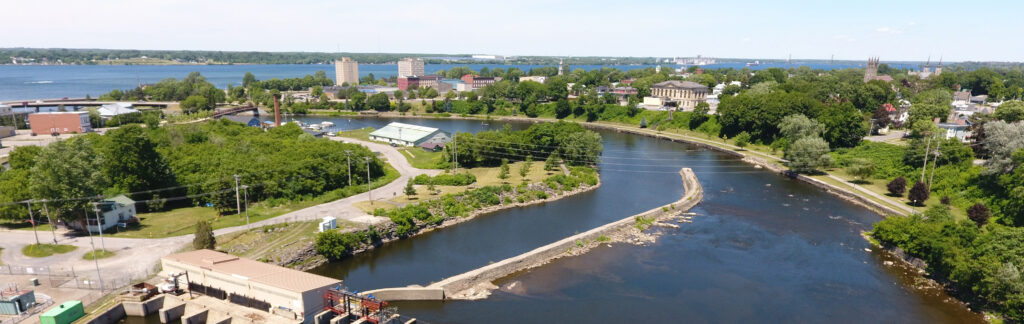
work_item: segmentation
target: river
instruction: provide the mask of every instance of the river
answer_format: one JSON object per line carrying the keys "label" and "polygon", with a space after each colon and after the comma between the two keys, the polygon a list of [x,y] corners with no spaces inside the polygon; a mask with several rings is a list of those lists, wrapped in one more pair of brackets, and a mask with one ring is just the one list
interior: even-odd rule
{"label": "river", "polygon": [[[226,88],[228,84],[240,85],[245,72],[252,72],[258,80],[293,78],[313,74],[317,71],[325,71],[329,78],[334,79],[334,66],[321,64],[297,64],[257,65],[25,65],[0,65],[0,101],[68,98],[79,98],[89,95],[95,98],[114,89],[130,89],[142,84],[154,83],[167,78],[183,78],[191,72],[199,72],[218,88]],[[832,64],[816,62],[794,62],[793,64],[779,63],[766,63],[748,68],[755,70],[777,67],[784,68],[807,66],[816,69],[862,68],[864,64],[851,64],[847,62]],[[459,66],[467,66],[476,71],[486,66],[490,69],[515,67],[525,71],[546,65],[466,64],[425,64],[425,73],[433,73]],[[359,64],[360,77],[372,74],[378,78],[396,76],[398,67],[394,64]],[[605,67],[626,70],[649,67],[649,65],[571,65],[570,69],[592,70]],[[718,63],[704,68],[730,68],[741,69],[745,67],[743,63]],[[909,63],[890,63],[895,68],[906,68],[915,69],[916,65]],[[679,68],[675,65],[665,63],[666,67]]]}
{"label": "river", "polygon": [[[312,272],[343,279],[347,287],[358,290],[429,283],[518,254],[565,237],[676,200],[684,191],[677,170],[684,166],[693,168],[705,190],[704,200],[693,211],[699,214],[692,223],[667,231],[657,243],[643,247],[621,244],[598,248],[582,256],[560,259],[550,264],[501,279],[502,288],[485,301],[397,302],[401,313],[431,322],[455,323],[590,322],[806,322],[903,322],[940,323],[983,322],[982,318],[956,302],[939,289],[915,287],[921,276],[900,267],[885,265],[892,257],[871,248],[859,235],[882,217],[803,183],[752,167],[730,156],[713,151],[645,137],[600,130],[606,150],[600,163],[602,186],[596,190],[546,204],[501,211],[451,227],[392,243],[355,257],[320,267]],[[503,127],[506,123],[463,120],[405,119],[401,121],[456,131],[472,132]],[[300,117],[309,122],[332,120],[337,130],[382,126],[391,120]],[[525,123],[507,123],[511,128],[526,128]]]}

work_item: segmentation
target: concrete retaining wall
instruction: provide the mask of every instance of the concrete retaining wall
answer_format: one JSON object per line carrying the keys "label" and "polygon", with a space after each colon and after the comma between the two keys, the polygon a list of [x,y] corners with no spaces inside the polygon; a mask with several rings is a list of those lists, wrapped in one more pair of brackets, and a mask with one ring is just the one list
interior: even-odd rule
{"label": "concrete retaining wall", "polygon": [[184,315],[185,311],[186,304],[182,303],[175,306],[165,308],[159,310],[159,316],[161,323],[169,323],[174,322],[180,319]]}
{"label": "concrete retaining wall", "polygon": [[164,295],[160,295],[143,302],[122,302],[126,315],[131,316],[143,317],[158,312],[163,307],[164,301]]}
{"label": "concrete retaining wall", "polygon": [[118,304],[88,321],[87,324],[113,324],[117,323],[126,316],[125,312],[125,308],[120,304]]}
{"label": "concrete retaining wall", "polygon": [[635,225],[637,217],[660,219],[665,217],[679,214],[688,210],[701,201],[702,195],[702,188],[692,170],[684,167],[680,172],[684,185],[685,193],[678,201],[592,229],[586,232],[568,237],[517,256],[513,257],[458,275],[446,279],[426,287],[414,287],[390,288],[364,292],[386,300],[396,301],[403,300],[423,300],[428,297],[437,300],[467,289],[484,282],[489,282],[516,272],[540,265],[565,255],[575,247],[578,241],[595,241],[601,236]]}

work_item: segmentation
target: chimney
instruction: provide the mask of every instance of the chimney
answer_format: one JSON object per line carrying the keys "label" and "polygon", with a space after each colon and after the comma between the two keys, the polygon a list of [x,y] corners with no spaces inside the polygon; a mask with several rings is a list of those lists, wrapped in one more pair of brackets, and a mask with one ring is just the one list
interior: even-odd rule
{"label": "chimney", "polygon": [[281,123],[280,113],[279,106],[279,98],[278,94],[273,96],[274,100],[274,107],[275,123],[275,127],[279,127]]}

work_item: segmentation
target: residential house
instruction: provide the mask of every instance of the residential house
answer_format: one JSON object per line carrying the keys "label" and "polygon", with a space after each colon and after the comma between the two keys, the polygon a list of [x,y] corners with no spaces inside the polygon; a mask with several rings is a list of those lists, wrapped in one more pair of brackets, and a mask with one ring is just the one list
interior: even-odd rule
{"label": "residential house", "polygon": [[[86,218],[87,224],[85,229],[81,228],[81,223],[77,222],[68,223],[68,226],[77,230],[87,230],[93,233],[99,233],[99,231],[106,231],[120,224],[125,224],[137,221],[137,215],[135,201],[124,195],[119,195],[114,197],[106,199],[96,204],[99,215],[97,216],[95,211],[88,214]],[[97,224],[97,217],[99,218]]]}

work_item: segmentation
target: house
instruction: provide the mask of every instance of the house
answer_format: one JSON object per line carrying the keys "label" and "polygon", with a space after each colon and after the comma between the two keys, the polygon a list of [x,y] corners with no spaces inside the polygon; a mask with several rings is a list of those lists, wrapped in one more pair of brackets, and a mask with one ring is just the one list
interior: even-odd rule
{"label": "house", "polygon": [[138,110],[134,109],[132,103],[119,102],[117,103],[105,104],[98,108],[97,111],[104,120],[109,120],[115,116],[136,113],[140,112]]}
{"label": "house", "polygon": [[448,143],[451,139],[449,134],[436,128],[393,122],[384,127],[373,132],[369,136],[370,140],[381,141],[396,145],[409,146],[418,146],[424,143],[429,142]]}
{"label": "house", "polygon": [[[101,230],[105,231],[121,223],[128,223],[136,220],[137,214],[134,200],[131,199],[124,195],[120,195],[104,200],[95,205],[99,210],[99,225],[97,225],[97,220],[95,212],[86,217],[88,232],[97,233]],[[77,230],[83,230],[80,223],[76,222],[72,222],[67,225]]]}
{"label": "house", "polygon": [[519,78],[519,82],[531,81],[543,84],[546,82],[547,78],[546,76],[523,76]]}
{"label": "house", "polygon": [[240,123],[245,124],[250,127],[262,127],[262,122],[258,118],[250,116],[243,116],[226,115],[218,118],[221,119],[225,119],[236,122]]}
{"label": "house", "polygon": [[968,138],[971,136],[971,132],[969,131],[970,123],[965,120],[962,120],[956,123],[942,123],[938,122],[938,118],[936,118],[935,122],[940,131],[945,131],[944,139],[956,138],[963,142],[969,142]]}
{"label": "house", "polygon": [[288,320],[311,324],[315,322],[314,316],[324,310],[324,295],[328,290],[342,284],[339,280],[227,254],[212,250],[205,249],[168,255],[162,258],[161,263],[164,275],[172,273],[187,273],[188,285],[192,291],[202,293],[215,298],[228,299],[235,303],[276,315]]}
{"label": "house", "polygon": [[92,130],[88,112],[84,111],[74,111],[72,112],[49,112],[33,113],[28,116],[30,126],[33,134],[66,134],[91,132]]}
{"label": "house", "polygon": [[962,90],[954,93],[954,99],[952,103],[953,107],[966,107],[970,103],[971,95],[971,90]]}
{"label": "house", "polygon": [[971,96],[969,100],[969,103],[974,104],[984,104],[988,99],[988,95],[980,95],[976,96]]}

